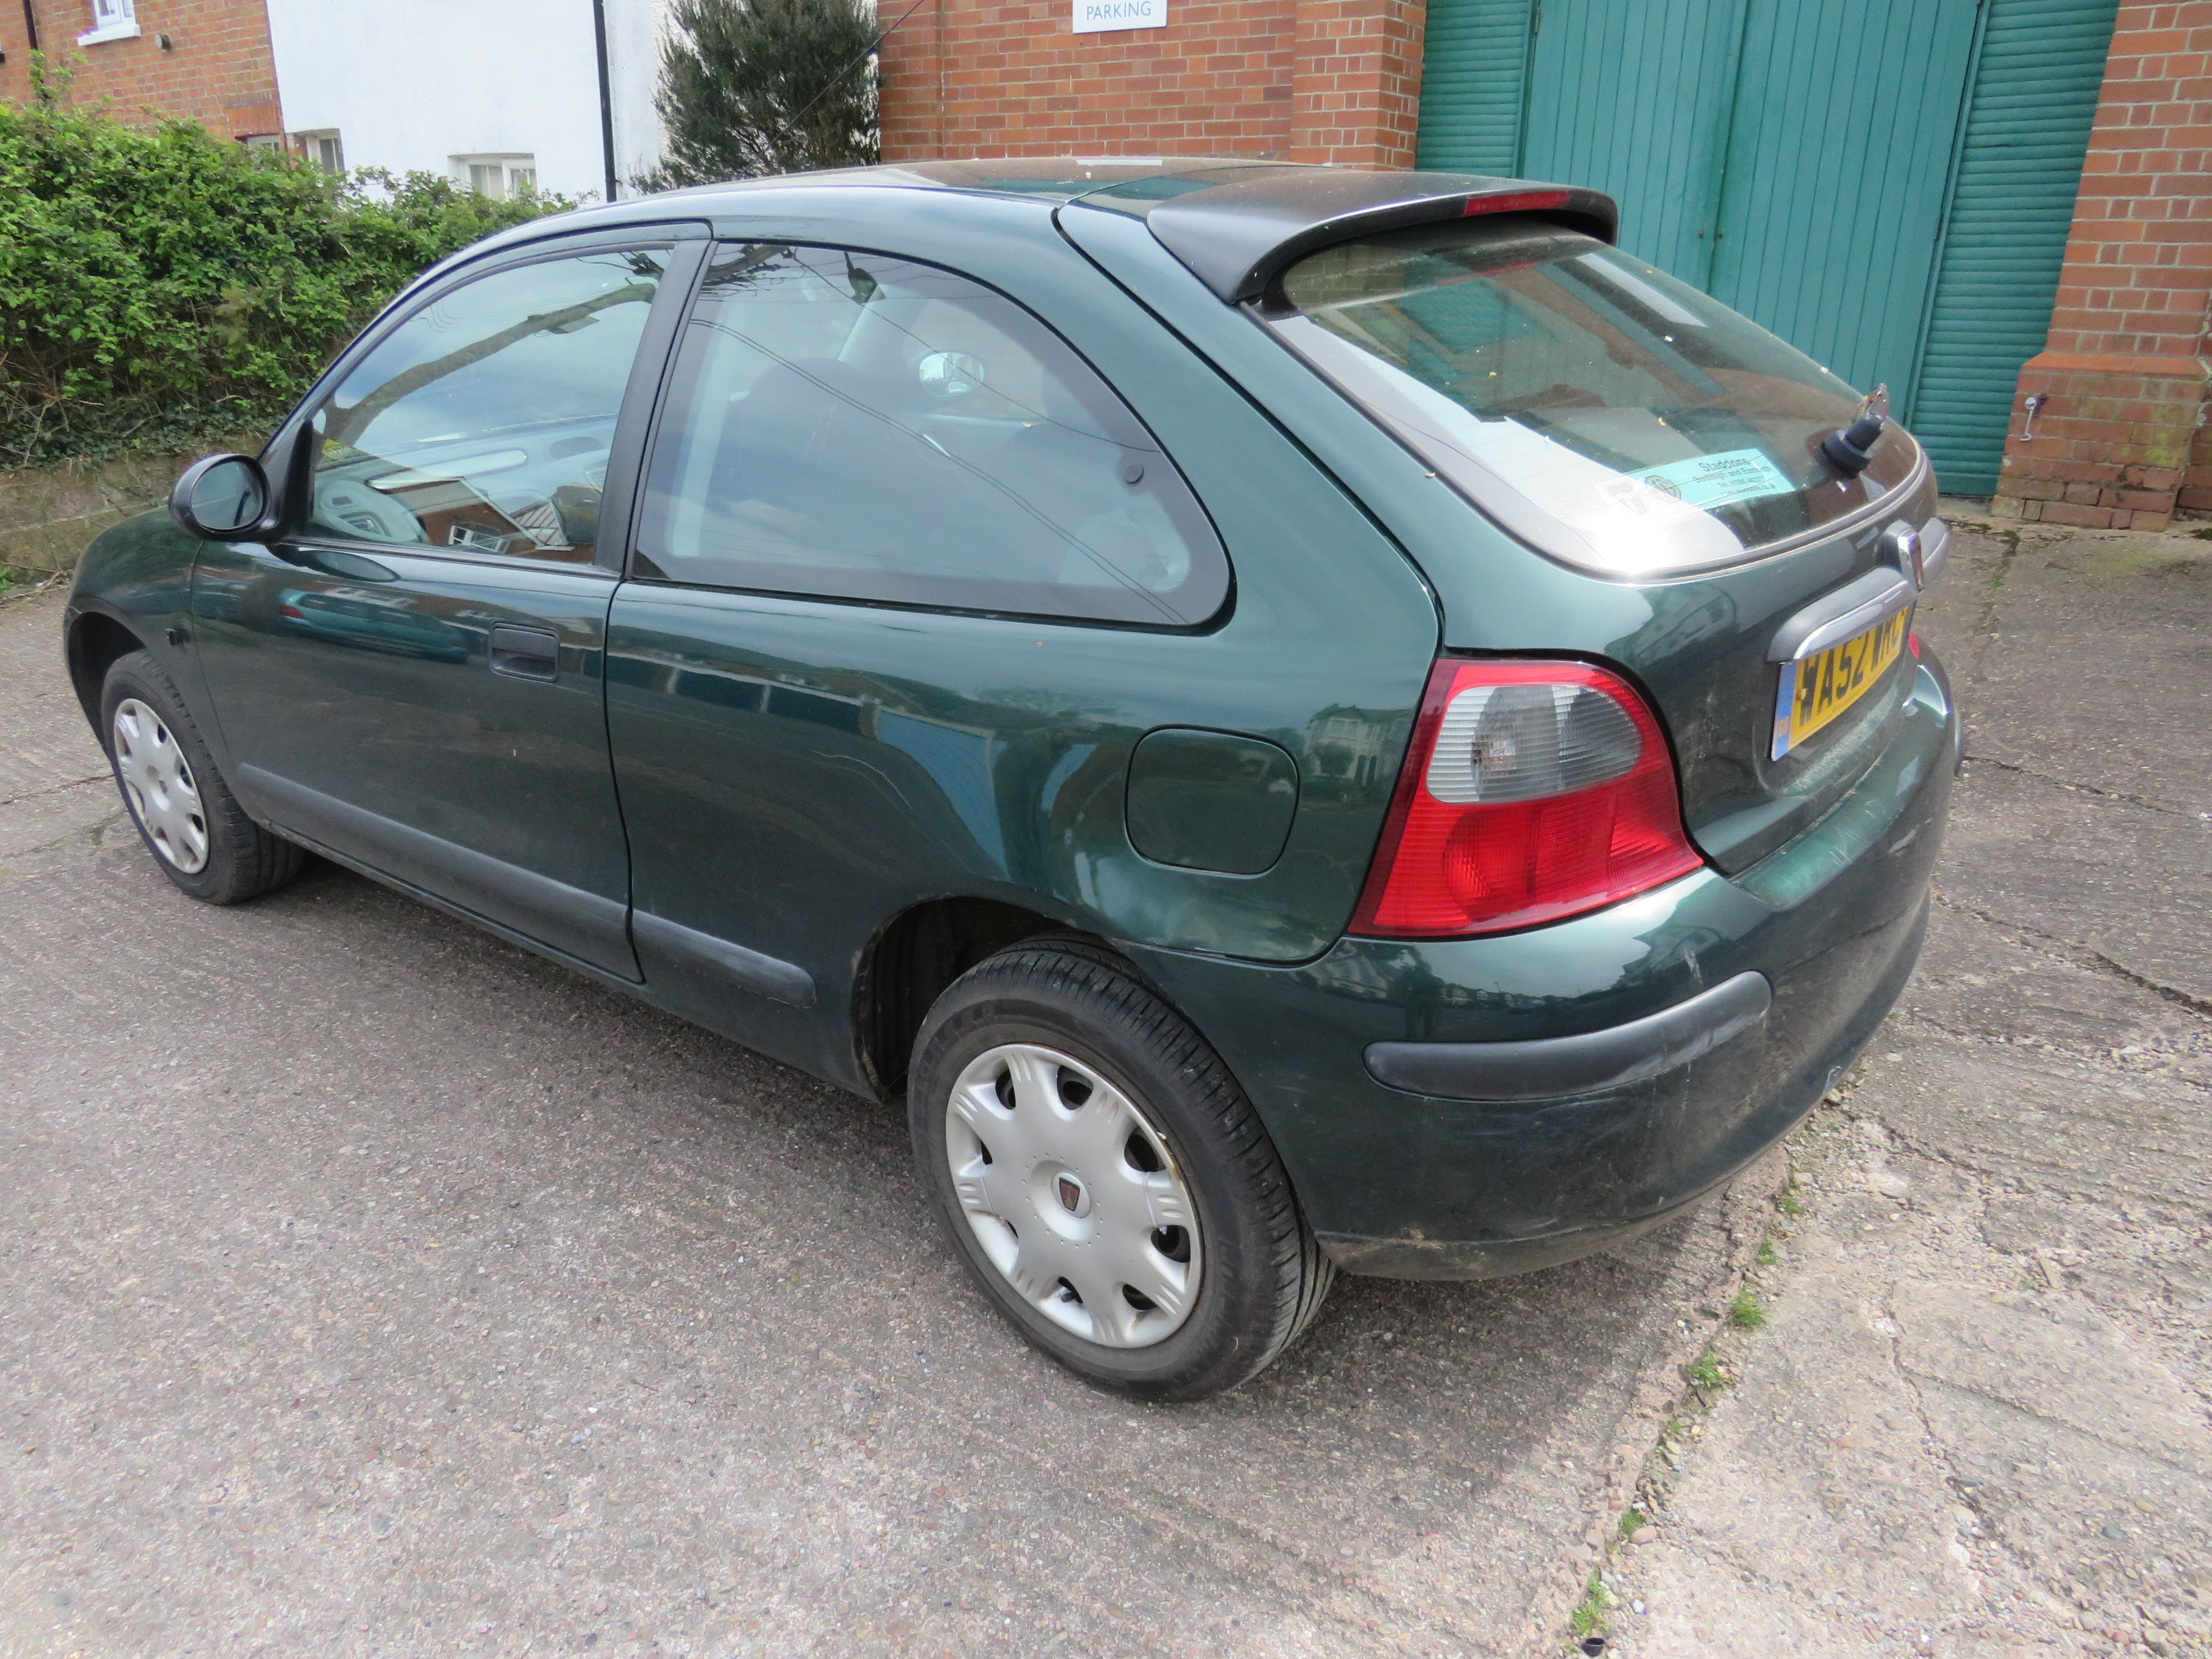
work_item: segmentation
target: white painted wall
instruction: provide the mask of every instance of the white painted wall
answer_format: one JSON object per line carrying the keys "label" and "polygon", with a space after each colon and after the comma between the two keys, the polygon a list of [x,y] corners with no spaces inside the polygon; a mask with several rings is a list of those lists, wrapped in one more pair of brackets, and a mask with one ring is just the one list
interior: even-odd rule
{"label": "white painted wall", "polygon": [[[597,199],[605,194],[605,173],[591,0],[267,0],[280,99],[287,126],[292,131],[338,131],[348,168],[374,167],[453,175],[457,155],[527,154],[535,157],[540,191]],[[625,180],[658,159],[661,131],[651,105],[658,69],[658,40],[669,0],[605,0],[618,174]]]}
{"label": "white painted wall", "polygon": [[671,0],[605,0],[608,35],[610,77],[618,175],[628,196],[627,181],[660,161],[665,131],[653,103],[658,83],[661,44],[670,32]]}

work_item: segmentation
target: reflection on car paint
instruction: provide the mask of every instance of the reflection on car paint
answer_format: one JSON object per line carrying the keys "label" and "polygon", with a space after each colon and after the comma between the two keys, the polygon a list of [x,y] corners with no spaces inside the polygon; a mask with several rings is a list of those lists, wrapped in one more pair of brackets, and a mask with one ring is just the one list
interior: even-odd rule
{"label": "reflection on car paint", "polygon": [[465,662],[480,635],[419,610],[428,596],[336,586],[325,590],[283,589],[277,596],[276,625],[286,631],[308,635],[331,642],[448,662]]}

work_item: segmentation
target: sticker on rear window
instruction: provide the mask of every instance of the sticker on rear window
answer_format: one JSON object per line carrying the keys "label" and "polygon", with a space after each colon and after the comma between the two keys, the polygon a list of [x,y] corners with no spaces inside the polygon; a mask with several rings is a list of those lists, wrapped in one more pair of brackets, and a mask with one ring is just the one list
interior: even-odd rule
{"label": "sticker on rear window", "polygon": [[1748,448],[1703,456],[1642,471],[1628,475],[1693,507],[1709,507],[1770,495],[1790,493],[1796,486],[1759,449]]}

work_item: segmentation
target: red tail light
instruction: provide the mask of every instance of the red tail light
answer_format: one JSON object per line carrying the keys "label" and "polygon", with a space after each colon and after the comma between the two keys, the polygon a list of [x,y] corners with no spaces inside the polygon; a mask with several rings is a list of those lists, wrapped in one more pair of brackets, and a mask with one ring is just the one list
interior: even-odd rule
{"label": "red tail light", "polygon": [[1578,663],[1441,659],[1434,665],[1374,864],[1351,927],[1353,933],[1389,937],[1462,936],[1521,927],[1595,909],[1677,878],[1702,864],[1684,833],[1671,757],[1655,717],[1637,692],[1616,675]]}

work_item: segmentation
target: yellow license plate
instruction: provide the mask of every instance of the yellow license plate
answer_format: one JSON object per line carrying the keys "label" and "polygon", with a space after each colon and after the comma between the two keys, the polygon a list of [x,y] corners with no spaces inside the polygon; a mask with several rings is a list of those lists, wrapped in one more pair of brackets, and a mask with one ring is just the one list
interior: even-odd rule
{"label": "yellow license plate", "polygon": [[1783,665],[1776,705],[1772,757],[1778,759],[1838,718],[1877,683],[1905,647],[1911,616],[1908,610],[1846,641],[1801,661]]}

